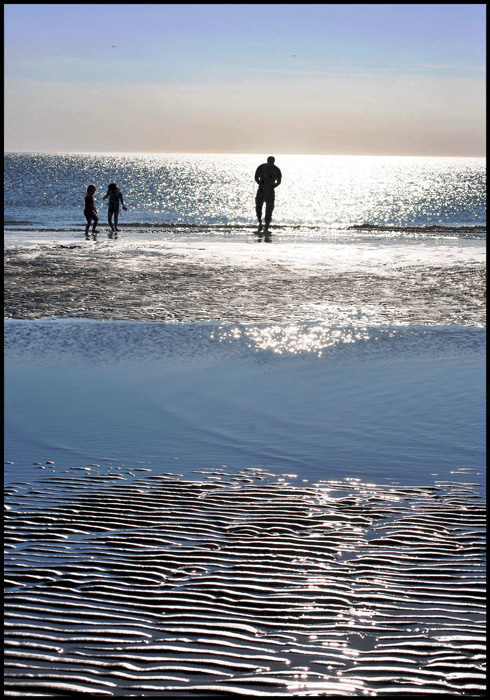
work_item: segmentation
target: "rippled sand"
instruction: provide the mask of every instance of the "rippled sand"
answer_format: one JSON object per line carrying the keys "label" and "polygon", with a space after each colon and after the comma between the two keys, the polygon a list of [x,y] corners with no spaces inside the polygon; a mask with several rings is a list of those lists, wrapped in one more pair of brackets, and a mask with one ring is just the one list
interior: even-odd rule
{"label": "rippled sand", "polygon": [[105,236],[101,240],[66,244],[5,246],[5,313],[15,318],[40,318],[44,316],[81,316],[86,318],[195,321],[224,319],[243,322],[314,320],[332,322],[357,320],[374,324],[457,324],[483,326],[485,322],[485,253],[483,247],[410,244],[361,245],[347,244],[282,244],[279,237],[270,245],[253,242],[165,241],[155,242],[128,240],[108,241]]}
{"label": "rippled sand", "polygon": [[36,485],[11,484],[7,492],[6,545],[5,667],[7,695],[85,693],[112,695],[215,695],[227,692],[250,695],[403,693],[466,694],[485,692],[484,596],[484,503],[471,484],[440,482],[431,487],[381,487],[354,479],[302,488],[256,467],[231,475],[223,468],[199,475],[200,481],[186,481],[174,474],[146,474],[147,469],[92,465],[39,480]]}

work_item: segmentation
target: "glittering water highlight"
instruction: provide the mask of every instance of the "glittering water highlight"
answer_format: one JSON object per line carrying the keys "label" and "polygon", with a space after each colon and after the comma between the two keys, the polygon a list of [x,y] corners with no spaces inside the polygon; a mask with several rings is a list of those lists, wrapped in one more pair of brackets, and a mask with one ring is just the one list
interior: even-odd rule
{"label": "glittering water highlight", "polygon": [[[119,217],[121,225],[130,229],[204,235],[244,236],[254,228],[255,167],[264,160],[264,155],[74,154],[5,154],[5,219],[9,228],[22,227],[50,229],[84,228],[83,199],[88,183],[97,184],[96,206],[100,206],[101,223],[105,223],[106,210],[101,198],[109,182],[118,182],[130,210]],[[486,231],[485,198],[485,160],[481,158],[441,158],[281,155],[276,160],[283,173],[283,181],[276,193],[276,208],[273,219],[274,228],[280,234],[322,239],[340,232],[349,237],[378,235],[482,237]]]}

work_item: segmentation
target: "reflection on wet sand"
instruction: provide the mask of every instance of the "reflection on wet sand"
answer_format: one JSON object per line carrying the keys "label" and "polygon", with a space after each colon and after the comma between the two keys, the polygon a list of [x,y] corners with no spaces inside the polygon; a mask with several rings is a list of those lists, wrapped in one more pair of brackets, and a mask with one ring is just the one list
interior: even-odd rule
{"label": "reflection on wet sand", "polygon": [[261,230],[256,232],[257,240],[257,242],[272,242],[272,234],[270,230],[271,229],[263,229]]}
{"label": "reflection on wet sand", "polygon": [[36,485],[11,484],[7,490],[6,548],[5,665],[7,694],[89,692],[108,695],[234,693],[260,695],[328,693],[347,695],[398,693],[467,694],[485,692],[484,503],[470,483],[438,482],[432,487],[377,486],[352,479],[309,486],[292,484],[289,474],[278,478],[265,469],[249,468],[231,475],[224,467],[197,473],[201,481],[188,481],[173,473],[145,475],[145,467],[124,468],[114,463],[107,467],[93,464],[75,472],[69,469],[40,479]]}

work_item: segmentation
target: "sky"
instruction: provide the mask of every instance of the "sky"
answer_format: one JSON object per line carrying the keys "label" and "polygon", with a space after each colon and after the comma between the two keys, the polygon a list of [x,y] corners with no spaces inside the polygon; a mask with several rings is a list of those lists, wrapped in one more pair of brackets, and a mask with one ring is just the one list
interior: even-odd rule
{"label": "sky", "polygon": [[5,94],[4,149],[8,152],[81,152],[248,153],[360,155],[485,156],[485,4],[5,4],[4,8]]}

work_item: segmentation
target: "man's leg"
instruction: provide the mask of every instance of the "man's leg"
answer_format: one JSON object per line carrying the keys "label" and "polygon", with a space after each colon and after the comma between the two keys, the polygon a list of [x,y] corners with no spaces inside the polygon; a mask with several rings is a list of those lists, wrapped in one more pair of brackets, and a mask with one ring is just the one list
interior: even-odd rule
{"label": "man's leg", "polygon": [[265,201],[266,206],[265,213],[265,227],[268,228],[270,224],[274,207],[275,201],[274,194],[270,195]]}
{"label": "man's leg", "polygon": [[259,222],[259,231],[261,231],[262,227],[262,211],[264,200],[263,193],[259,190],[257,193],[255,202],[256,204],[256,212],[257,218]]}

